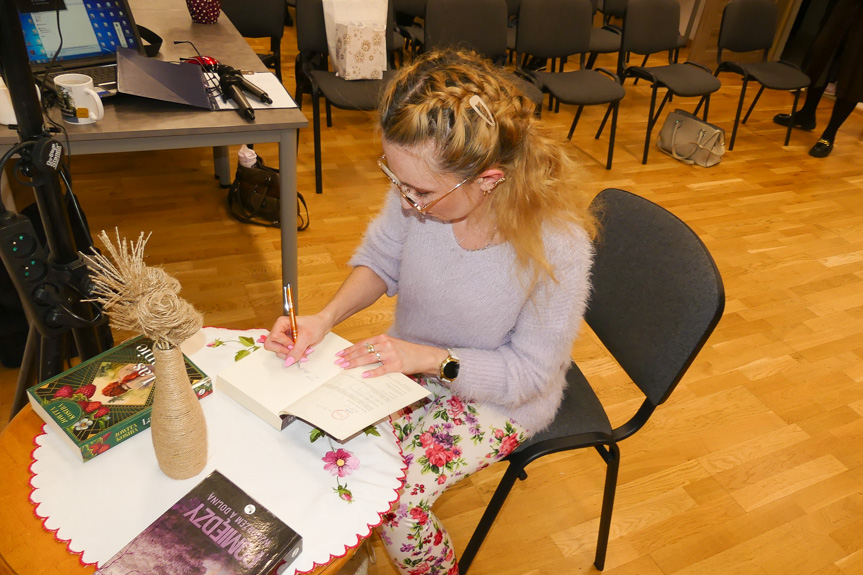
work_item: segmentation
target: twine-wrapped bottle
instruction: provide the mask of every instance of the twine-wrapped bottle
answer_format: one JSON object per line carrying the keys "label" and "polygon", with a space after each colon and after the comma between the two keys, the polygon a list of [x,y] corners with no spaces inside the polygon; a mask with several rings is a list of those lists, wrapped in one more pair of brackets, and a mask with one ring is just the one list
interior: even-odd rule
{"label": "twine-wrapped bottle", "polygon": [[175,479],[183,479],[195,476],[205,467],[207,458],[207,431],[203,410],[191,386],[181,349],[172,345],[164,349],[158,343],[153,350],[155,357],[155,382],[154,397],[151,415],[151,428],[153,444],[160,469],[167,475]]}
{"label": "twine-wrapped bottle", "polygon": [[86,257],[94,285],[92,301],[99,302],[109,316],[112,327],[142,333],[154,341],[155,372],[154,397],[151,414],[151,432],[157,460],[161,470],[172,479],[184,479],[195,476],[205,468],[207,457],[207,430],[203,410],[191,386],[180,345],[200,329],[203,322],[201,314],[179,295],[180,283],[160,268],[149,268],[143,262],[143,252],[147,239],[141,234],[137,243],[129,243],[117,233],[117,245],[102,231],[100,238],[114,261],[98,253]]}

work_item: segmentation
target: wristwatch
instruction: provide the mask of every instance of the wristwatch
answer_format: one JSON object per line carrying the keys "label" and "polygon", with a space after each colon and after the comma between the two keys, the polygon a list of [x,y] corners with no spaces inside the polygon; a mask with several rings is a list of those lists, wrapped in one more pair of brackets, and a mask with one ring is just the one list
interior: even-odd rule
{"label": "wristwatch", "polygon": [[448,354],[447,358],[440,364],[439,378],[445,382],[450,383],[458,377],[460,364],[457,356],[453,350],[448,348],[447,350]]}

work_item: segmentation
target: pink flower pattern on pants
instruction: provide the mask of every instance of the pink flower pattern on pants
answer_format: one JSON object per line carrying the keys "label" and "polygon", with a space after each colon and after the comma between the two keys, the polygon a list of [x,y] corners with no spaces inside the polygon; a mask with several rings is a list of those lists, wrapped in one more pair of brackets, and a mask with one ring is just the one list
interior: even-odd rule
{"label": "pink flower pattern on pants", "polygon": [[403,410],[392,419],[401,444],[408,469],[400,498],[384,517],[378,533],[399,571],[407,575],[458,575],[458,567],[451,541],[446,531],[430,508],[443,491],[470,474],[506,456],[528,437],[528,432],[511,419],[492,408],[460,398],[433,379],[419,377],[419,382],[433,392],[432,398]]}

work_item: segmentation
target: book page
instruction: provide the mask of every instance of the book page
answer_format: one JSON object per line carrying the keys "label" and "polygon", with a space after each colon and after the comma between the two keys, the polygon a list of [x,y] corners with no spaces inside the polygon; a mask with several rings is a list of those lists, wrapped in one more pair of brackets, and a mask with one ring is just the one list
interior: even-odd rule
{"label": "book page", "polygon": [[372,378],[361,378],[362,371],[368,370],[370,365],[343,372],[330,379],[312,392],[299,399],[286,408],[285,412],[300,418],[317,427],[321,428],[337,439],[342,440],[350,437],[364,428],[381,420],[403,407],[427,396],[429,392],[401,373],[394,373]]}

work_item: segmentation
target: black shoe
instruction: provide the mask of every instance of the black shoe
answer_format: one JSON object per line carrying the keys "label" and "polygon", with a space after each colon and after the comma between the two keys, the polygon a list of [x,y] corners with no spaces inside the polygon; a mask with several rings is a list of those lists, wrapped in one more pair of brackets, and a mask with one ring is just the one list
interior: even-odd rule
{"label": "black shoe", "polygon": [[810,149],[809,154],[810,156],[818,158],[823,158],[828,156],[831,152],[834,146],[834,143],[825,139],[819,139],[815,145]]}
{"label": "black shoe", "polygon": [[[794,127],[809,131],[814,130],[816,126],[816,122],[815,118],[805,118],[798,115],[795,115]],[[788,127],[791,122],[791,114],[776,114],[773,119],[774,123],[787,127]]]}

